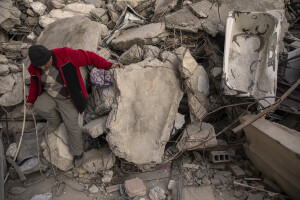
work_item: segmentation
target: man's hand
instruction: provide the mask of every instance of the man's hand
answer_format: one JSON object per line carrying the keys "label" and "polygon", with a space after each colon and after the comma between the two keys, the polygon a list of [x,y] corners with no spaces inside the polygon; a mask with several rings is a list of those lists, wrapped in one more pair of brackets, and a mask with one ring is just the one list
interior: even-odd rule
{"label": "man's hand", "polygon": [[33,104],[28,102],[26,102],[25,105],[27,110],[32,110],[33,106]]}
{"label": "man's hand", "polygon": [[117,68],[123,68],[124,69],[125,68],[124,65],[123,65],[120,63],[115,63],[111,65],[110,69]]}

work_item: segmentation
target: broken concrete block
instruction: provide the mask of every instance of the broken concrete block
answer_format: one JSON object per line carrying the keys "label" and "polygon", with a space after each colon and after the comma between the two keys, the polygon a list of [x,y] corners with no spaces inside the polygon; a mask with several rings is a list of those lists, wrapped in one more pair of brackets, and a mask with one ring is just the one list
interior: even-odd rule
{"label": "broken concrete block", "polygon": [[174,53],[179,56],[179,57],[182,61],[182,63],[183,64],[179,65],[179,70],[182,78],[187,79],[185,78],[190,78],[193,74],[198,65],[197,61],[193,57],[188,49],[184,47],[179,47],[181,48],[176,49]]}
{"label": "broken concrete block", "polygon": [[105,125],[107,120],[107,116],[103,116],[105,117],[101,117],[90,122],[82,127],[83,132],[87,133],[88,134],[93,138],[97,138],[99,136],[103,134],[106,128]]}
{"label": "broken concrete block", "polygon": [[2,27],[5,31],[9,32],[15,25],[21,25],[20,17],[21,13],[14,5],[13,7],[13,1],[9,0],[5,1],[0,1],[0,14],[1,12],[0,19],[0,27]]}
{"label": "broken concrete block", "polygon": [[6,55],[0,55],[0,64],[7,64],[8,63],[8,59],[4,56]]}
{"label": "broken concrete block", "polygon": [[113,105],[113,109],[110,113],[107,123],[107,127],[110,131],[107,136],[107,140],[112,150],[116,155],[136,164],[152,164],[161,162],[164,152],[165,143],[169,138],[172,126],[175,119],[180,101],[183,95],[181,88],[180,82],[173,70],[165,68],[163,63],[156,59],[145,60],[145,61],[127,66],[125,69],[115,69],[113,73],[114,85],[119,92]]}
{"label": "broken concrete block", "polygon": [[176,73],[177,71],[179,74],[178,66],[179,66],[181,61],[178,56],[174,53],[167,51],[162,51],[164,52],[160,53],[160,58],[162,62],[164,62],[165,67],[172,69],[174,69]]}
{"label": "broken concrete block", "polygon": [[111,3],[107,4],[106,5],[107,10],[108,8],[108,12],[112,22],[114,22],[114,24],[117,23],[118,19],[119,21],[120,16],[119,12],[115,9],[115,6]]}
{"label": "broken concrete block", "polygon": [[215,137],[215,133],[214,128],[211,124],[202,122],[203,123],[191,124],[187,125],[183,133],[183,135],[179,142],[178,142],[176,147],[180,150],[200,149],[203,148],[208,147],[212,147],[217,145],[217,141]]}
{"label": "broken concrete block", "polygon": [[8,64],[9,69],[11,73],[16,73],[21,71],[21,69],[18,69],[20,68],[16,65],[12,64]]}
{"label": "broken concrete block", "polygon": [[47,135],[47,137],[45,140],[46,143],[43,142],[41,145],[43,149],[44,149],[43,154],[47,161],[51,163],[58,168],[63,171],[67,171],[73,167],[73,156],[69,151],[68,140],[68,136],[67,131],[63,123],[61,123],[57,130]]}
{"label": "broken concrete block", "polygon": [[89,99],[88,100],[88,105],[94,105],[94,110],[93,110],[97,115],[102,116],[109,114],[110,110],[111,112],[113,102],[114,102],[116,95],[116,91],[114,87],[110,86],[111,87],[103,87],[105,88],[95,87],[93,88],[93,92]]}
{"label": "broken concrete block", "polygon": [[6,154],[6,156],[13,158],[14,158],[17,152],[17,144],[16,143],[12,143],[12,145],[11,143],[7,149]]}
{"label": "broken concrete block", "polygon": [[182,9],[177,11],[166,16],[165,17],[166,28],[169,29],[174,30],[172,29],[188,32],[196,33],[199,31],[197,30],[202,30],[201,21],[198,17],[196,17],[188,8],[184,8]]}
{"label": "broken concrete block", "polygon": [[128,30],[123,32],[121,35],[116,38],[112,40],[111,44],[115,49],[122,50],[126,50],[128,49],[135,44],[137,44],[141,46],[146,44],[153,45],[157,43],[159,41],[164,39],[168,34],[166,30],[165,29],[165,24],[163,23],[154,23],[146,25],[135,28],[132,28]]}
{"label": "broken concrete block", "polygon": [[94,8],[96,9],[92,9],[90,13],[91,15],[97,19],[99,19],[102,23],[107,24],[109,21],[109,17],[107,13],[107,10],[102,8]]}
{"label": "broken concrete block", "polygon": [[3,107],[13,106],[18,104],[22,102],[23,100],[23,82],[22,73],[15,73],[13,74],[12,74],[15,81],[15,83],[12,90],[10,92],[3,94],[0,98],[0,105],[5,106]]}
{"label": "broken concrete block", "polygon": [[[2,94],[6,93],[11,92],[15,83],[15,81],[12,75],[8,75],[6,76],[0,76],[0,94]],[[0,69],[2,66],[4,65],[0,65]]]}
{"label": "broken concrete block", "polygon": [[158,57],[159,53],[160,53],[160,49],[158,47],[150,45],[144,45],[143,47],[144,53],[143,58],[144,60],[148,58],[153,58],[153,59]]}
{"label": "broken concrete block", "polygon": [[5,76],[9,74],[9,72],[10,72],[7,64],[1,64],[0,67],[0,76]]}
{"label": "broken concrete block", "polygon": [[185,123],[185,116],[180,114],[181,113],[177,113],[176,116],[176,118],[174,122],[173,128],[171,134],[171,135],[175,133],[176,131],[182,128]]}
{"label": "broken concrete block", "polygon": [[136,178],[134,179],[126,180],[124,184],[125,189],[127,193],[130,198],[133,198],[137,196],[142,196],[146,195],[146,188],[142,180],[143,179]]}
{"label": "broken concrete block", "polygon": [[34,12],[38,14],[40,16],[42,16],[47,8],[47,6],[40,2],[34,2],[30,3],[30,5]]}
{"label": "broken concrete block", "polygon": [[156,187],[152,189],[151,189],[149,193],[149,198],[152,200],[164,200],[166,197],[165,191],[161,188],[160,187]]}
{"label": "broken concrete block", "polygon": [[236,178],[242,178],[246,176],[245,172],[238,166],[236,165],[231,165],[230,167],[231,171]]}
{"label": "broken concrete block", "polygon": [[98,193],[99,190],[97,186],[93,185],[89,188],[89,192],[92,194]]}
{"label": "broken concrete block", "polygon": [[50,24],[56,21],[57,20],[46,16],[41,16],[39,19],[39,24],[44,28],[45,28]]}
{"label": "broken concrete block", "polygon": [[209,157],[211,162],[215,163],[230,162],[231,160],[231,153],[227,151],[211,151]]}
{"label": "broken concrete block", "polygon": [[55,9],[51,10],[47,16],[51,18],[56,20],[61,19],[63,19],[73,17],[77,15],[83,15],[80,13],[76,14],[76,13],[68,11],[64,11],[60,9]]}
{"label": "broken concrete block", "polygon": [[82,167],[88,172],[91,173],[96,173],[109,169],[114,166],[115,161],[115,157],[114,155],[109,148],[105,147],[106,148],[97,149],[93,149],[87,152],[85,152],[84,157],[84,163]]}
{"label": "broken concrete block", "polygon": [[[90,51],[95,52],[97,51],[98,44],[101,39],[101,28],[97,22],[92,22],[89,18],[81,16],[76,17],[68,18],[56,21],[45,28],[39,37],[37,43],[45,46],[50,49],[58,48],[63,47],[69,47],[75,49],[81,49]],[[77,31],[81,31],[79,35]]]}
{"label": "broken concrete block", "polygon": [[65,11],[67,11],[75,13],[79,13],[83,14],[88,15],[90,14],[91,10],[95,9],[95,6],[91,4],[75,3],[70,4],[66,5],[63,9]]}
{"label": "broken concrete block", "polygon": [[139,46],[135,44],[130,49],[126,51],[120,56],[119,61],[121,63],[125,65],[129,65],[130,64],[139,62],[143,60],[144,50]]}
{"label": "broken concrete block", "polygon": [[113,171],[111,170],[107,170],[103,172],[103,176],[101,180],[102,180],[103,183],[110,183],[113,177]]}
{"label": "broken concrete block", "polygon": [[[296,131],[264,119],[263,117],[243,129],[247,137],[247,143],[243,146],[248,157],[256,168],[262,172],[267,177],[273,180],[292,198],[296,199],[299,197],[300,189],[300,162],[299,158],[300,152],[300,133]],[[241,123],[254,116],[248,115],[241,118]]]}
{"label": "broken concrete block", "polygon": [[164,15],[173,9],[177,4],[178,0],[156,0],[155,5],[154,14],[151,20],[151,21],[158,22],[163,16]]}

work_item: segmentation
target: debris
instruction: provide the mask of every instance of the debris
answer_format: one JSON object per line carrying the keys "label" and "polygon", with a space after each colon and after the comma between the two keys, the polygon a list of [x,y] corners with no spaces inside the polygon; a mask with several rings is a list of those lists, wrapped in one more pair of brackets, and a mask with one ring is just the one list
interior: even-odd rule
{"label": "debris", "polygon": [[236,165],[231,165],[230,168],[233,174],[236,178],[242,178],[246,176],[245,172],[238,166]]}
{"label": "debris", "polygon": [[115,157],[114,155],[108,147],[103,147],[105,148],[97,149],[93,149],[88,151],[84,153],[84,162],[82,167],[88,172],[91,173],[95,173],[110,169],[111,168],[114,166],[115,162]]}
{"label": "debris", "polygon": [[222,184],[221,183],[219,179],[214,179],[214,178],[210,180],[212,185],[216,185],[215,186]]}
{"label": "debris", "polygon": [[97,186],[93,185],[89,188],[89,192],[93,194],[98,193],[99,190]]}
{"label": "debris", "polygon": [[9,191],[10,194],[15,195],[19,195],[25,192],[27,190],[23,187],[21,187],[15,186],[17,187],[12,187]]}
{"label": "debris", "polygon": [[[283,20],[283,11],[277,10],[276,11],[258,12],[240,12],[234,11],[230,13],[227,21],[226,34],[226,42],[224,56],[223,86],[227,95],[235,95],[240,97],[247,96],[253,96],[257,99],[276,95],[276,84],[277,79],[278,57],[278,45],[281,35],[281,24]],[[275,102],[275,98],[268,98],[263,101],[259,101],[262,107],[266,107]],[[247,33],[243,31],[247,29]],[[247,67],[239,67],[242,65]],[[258,61],[257,58],[261,58]]]}
{"label": "debris", "polygon": [[111,193],[117,191],[121,190],[120,189],[120,184],[116,185],[114,185],[112,186],[106,187],[106,191],[107,193]]}
{"label": "debris", "polygon": [[6,154],[6,156],[13,158],[14,158],[17,152],[17,144],[16,143],[12,143],[12,145],[11,143],[7,149]]}
{"label": "debris", "polygon": [[193,164],[183,163],[183,168],[195,169],[198,170],[199,169],[199,165]]}
{"label": "debris", "polygon": [[234,186],[239,186],[253,189],[258,190],[263,192],[267,192],[268,194],[268,195],[272,196],[276,196],[280,194],[278,193],[271,192],[263,189],[259,189],[261,188],[251,186],[244,184],[234,181],[233,184],[234,182]]}
{"label": "debris", "polygon": [[47,8],[47,6],[40,2],[33,2],[31,3],[30,4],[30,5],[34,12],[41,16],[42,16]]}
{"label": "debris", "polygon": [[188,150],[195,149],[199,149],[217,145],[217,141],[216,141],[214,129],[212,125],[207,123],[201,122],[203,123],[195,124],[189,124],[185,129],[183,133],[183,135],[179,142],[177,144],[177,148],[180,150],[185,150],[190,149]]}
{"label": "debris", "polygon": [[[266,176],[276,181],[288,195],[296,199],[298,196],[300,189],[300,176],[299,168],[300,162],[296,155],[300,153],[299,145],[300,141],[299,132],[280,125],[275,124],[262,118],[261,118],[244,128],[244,131],[247,137],[247,142],[244,146],[246,154],[255,166]],[[242,121],[247,121],[253,118],[253,116],[248,115],[241,118]],[[275,157],[277,159],[271,159]],[[286,163],[290,163],[287,166]]]}
{"label": "debris", "polygon": [[134,179],[126,180],[124,184],[125,189],[127,193],[130,198],[133,198],[137,196],[142,196],[146,195],[146,188],[142,180],[138,178],[136,178]]}
{"label": "debris", "polygon": [[182,198],[183,200],[194,199],[213,200],[215,200],[214,193],[213,195],[213,190],[211,186],[206,186],[204,187],[187,187],[183,188],[182,194]]}
{"label": "debris", "polygon": [[[183,94],[180,86],[180,82],[173,70],[163,68],[164,64],[155,58],[154,60],[145,60],[142,62],[130,65],[123,69],[115,69],[113,74],[114,84],[119,91],[106,124],[109,131],[106,138],[114,154],[131,162],[138,164],[148,164],[161,163],[165,145],[169,138],[173,122],[175,120],[179,104]],[[140,101],[135,101],[137,96]]]}
{"label": "debris", "polygon": [[111,170],[106,170],[108,171],[104,171],[103,174],[102,182],[104,183],[108,183],[111,182],[111,181],[113,177],[113,171]]}
{"label": "debris", "polygon": [[61,123],[57,130],[47,135],[45,140],[42,142],[41,147],[44,149],[43,154],[47,161],[51,163],[58,168],[63,171],[67,171],[73,167],[73,156],[69,151],[68,136],[67,131],[63,123]]}
{"label": "debris", "polygon": [[1,1],[0,4],[0,14],[1,12],[0,19],[0,28],[1,26],[4,30],[9,31],[16,25],[21,25],[20,17],[21,13],[14,5],[13,7],[13,2],[12,0],[9,0],[5,1]]}
{"label": "debris", "polygon": [[151,20],[151,21],[156,22],[160,20],[166,12],[167,13],[170,11],[177,5],[178,1],[179,0],[156,0],[155,3],[154,15],[153,16]]}
{"label": "debris", "polygon": [[238,198],[239,198],[244,194],[242,192],[235,190],[234,191],[233,195]]}
{"label": "debris", "polygon": [[130,49],[126,51],[120,56],[119,61],[121,63],[125,65],[130,65],[128,64],[136,63],[142,61],[144,52],[142,48],[135,44]]}
{"label": "debris", "polygon": [[15,81],[15,83],[11,91],[4,94],[0,97],[0,105],[6,107],[10,106],[14,106],[22,102],[23,98],[23,86],[22,73],[18,72],[20,73],[15,73],[12,75]]}
{"label": "debris", "polygon": [[149,193],[149,198],[152,200],[164,200],[166,198],[165,191],[159,187],[154,187],[156,188],[151,189]]}
{"label": "debris", "polygon": [[160,49],[158,47],[150,45],[145,45],[143,46],[144,52],[143,59],[151,58],[153,59],[158,58],[160,51]]}
{"label": "debris", "polygon": [[230,162],[231,160],[231,153],[227,151],[212,151],[211,150],[210,155],[209,157],[211,162],[215,163]]}
{"label": "debris", "polygon": [[103,116],[105,117],[101,117],[90,122],[82,127],[83,132],[87,133],[88,134],[93,138],[97,138],[98,137],[104,133],[106,128],[105,125],[107,120],[107,116]]}
{"label": "debris", "polygon": [[39,194],[35,195],[30,199],[33,200],[50,200],[52,197],[52,193],[47,193],[43,194]]}

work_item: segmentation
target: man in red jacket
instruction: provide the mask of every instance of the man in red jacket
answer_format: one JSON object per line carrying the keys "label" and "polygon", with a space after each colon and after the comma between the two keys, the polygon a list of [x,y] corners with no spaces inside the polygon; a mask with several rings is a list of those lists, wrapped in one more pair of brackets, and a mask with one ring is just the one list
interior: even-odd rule
{"label": "man in red jacket", "polygon": [[123,64],[113,64],[107,61],[103,58],[92,52],[86,51],[80,49],[76,50],[66,47],[49,50],[45,47],[41,45],[34,45],[30,47],[28,52],[31,63],[28,69],[31,76],[29,93],[26,104],[26,108],[31,111],[32,107],[38,115],[44,118],[49,122],[48,133],[55,131],[57,129],[61,122],[63,122],[68,133],[70,149],[70,153],[74,155],[75,161],[74,160],[75,167],[80,167],[83,162],[83,145],[82,132],[78,124],[78,113],[82,113],[85,109],[87,105],[87,98],[88,94],[86,89],[80,72],[79,67],[92,64],[99,69],[124,68]]}

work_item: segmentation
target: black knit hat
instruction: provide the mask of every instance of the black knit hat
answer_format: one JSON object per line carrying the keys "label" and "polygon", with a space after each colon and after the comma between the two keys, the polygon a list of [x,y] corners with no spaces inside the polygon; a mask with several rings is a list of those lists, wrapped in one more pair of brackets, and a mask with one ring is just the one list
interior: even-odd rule
{"label": "black knit hat", "polygon": [[30,60],[34,66],[38,66],[37,67],[45,65],[50,59],[52,55],[52,51],[48,50],[47,48],[42,45],[34,45],[29,48],[28,56],[29,55]]}

